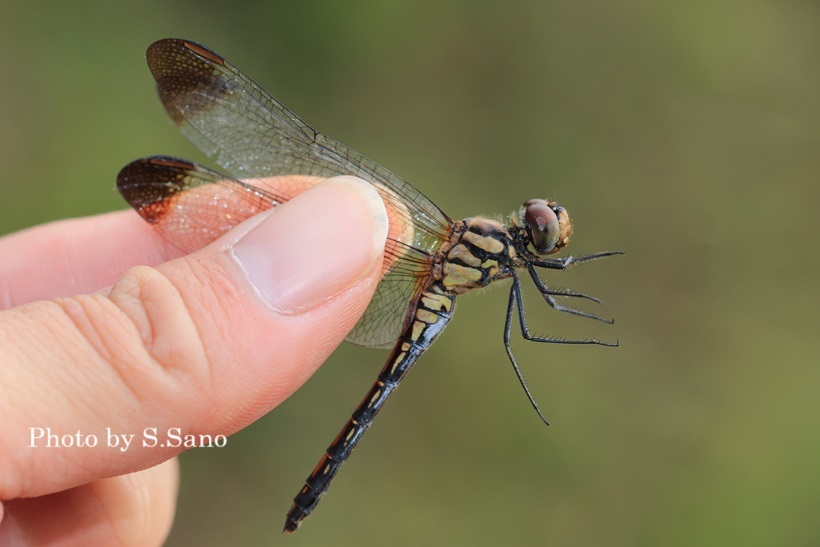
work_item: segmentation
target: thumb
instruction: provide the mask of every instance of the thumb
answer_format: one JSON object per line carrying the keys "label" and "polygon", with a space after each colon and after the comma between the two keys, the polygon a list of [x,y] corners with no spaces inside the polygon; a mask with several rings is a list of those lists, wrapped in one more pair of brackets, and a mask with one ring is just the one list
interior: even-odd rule
{"label": "thumb", "polygon": [[293,393],[342,341],[364,311],[379,279],[388,221],[382,200],[370,184],[352,177],[337,177],[318,185],[277,208],[242,225],[205,249],[154,268],[136,267],[127,272],[110,289],[91,295],[34,303],[0,312],[0,500],[41,495],[103,478],[147,468],[169,458],[187,448],[167,436],[169,429],[181,435],[228,435],[252,422]]}

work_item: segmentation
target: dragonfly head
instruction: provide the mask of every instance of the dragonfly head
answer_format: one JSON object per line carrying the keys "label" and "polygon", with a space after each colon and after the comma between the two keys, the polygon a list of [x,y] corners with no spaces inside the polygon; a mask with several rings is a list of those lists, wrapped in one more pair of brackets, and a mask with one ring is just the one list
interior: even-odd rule
{"label": "dragonfly head", "polygon": [[533,199],[525,202],[519,210],[519,218],[517,224],[523,227],[526,233],[527,241],[538,256],[544,256],[556,253],[568,245],[572,230],[570,217],[566,210],[554,201],[548,201],[541,199]]}

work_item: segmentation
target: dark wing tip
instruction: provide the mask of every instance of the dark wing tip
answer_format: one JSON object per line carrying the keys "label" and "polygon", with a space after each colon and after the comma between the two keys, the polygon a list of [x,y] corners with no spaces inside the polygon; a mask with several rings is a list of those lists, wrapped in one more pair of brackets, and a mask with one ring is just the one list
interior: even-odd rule
{"label": "dark wing tip", "polygon": [[203,45],[195,41],[176,38],[168,38],[155,41],[147,48],[146,55],[150,67],[152,60],[175,54],[202,58],[209,61],[222,65],[226,63],[225,59],[217,53]]}
{"label": "dark wing tip", "polygon": [[219,93],[221,88],[214,85],[214,73],[217,66],[225,66],[226,62],[221,56],[196,42],[173,38],[157,40],[148,47],[146,57],[149,68],[156,82],[161,101],[172,119],[179,125],[184,121],[184,114],[193,115],[198,110],[207,109],[209,102],[203,98]]}
{"label": "dark wing tip", "polygon": [[189,172],[196,169],[196,165],[188,161],[166,156],[156,156],[136,160],[123,167],[117,177],[117,189],[124,199],[147,221],[151,223],[158,223],[166,213],[171,197],[183,187],[185,178]]}
{"label": "dark wing tip", "polygon": [[134,189],[154,183],[165,185],[172,180],[178,180],[188,172],[197,168],[195,164],[189,161],[168,156],[153,156],[135,160],[123,167],[117,175],[117,189],[124,195]]}

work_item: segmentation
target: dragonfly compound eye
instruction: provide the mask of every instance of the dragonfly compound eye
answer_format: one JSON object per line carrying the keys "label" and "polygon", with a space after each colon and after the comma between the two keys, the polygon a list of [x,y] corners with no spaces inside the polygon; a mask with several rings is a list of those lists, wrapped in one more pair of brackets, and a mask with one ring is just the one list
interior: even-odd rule
{"label": "dragonfly compound eye", "polygon": [[570,235],[572,231],[569,216],[565,209],[553,201],[548,202],[541,199],[534,199],[526,202],[523,207],[523,218],[530,243],[538,254],[548,255],[559,251],[568,244]]}

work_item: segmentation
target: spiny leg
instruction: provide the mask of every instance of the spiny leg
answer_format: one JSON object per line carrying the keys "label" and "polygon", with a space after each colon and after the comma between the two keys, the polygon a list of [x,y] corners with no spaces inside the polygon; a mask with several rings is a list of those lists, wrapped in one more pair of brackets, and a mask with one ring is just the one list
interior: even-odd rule
{"label": "spiny leg", "polygon": [[625,254],[621,251],[607,251],[576,257],[570,256],[559,259],[542,259],[532,260],[532,265],[539,267],[562,270],[565,269],[571,265],[584,262],[588,262],[611,256],[620,255]]}
{"label": "spiny leg", "polygon": [[596,320],[609,324],[614,323],[614,320],[601,317],[595,314],[581,310],[564,306],[558,303],[552,296],[575,297],[588,299],[600,304],[600,300],[594,297],[580,293],[569,291],[557,291],[549,288],[538,275],[535,269],[531,264],[527,266],[530,275],[539,291],[542,295],[547,303],[555,310],[572,314]]}
{"label": "spiny leg", "polygon": [[585,299],[600,304],[601,300],[596,297],[582,293],[569,289],[558,287],[548,287],[539,276],[539,280],[542,282],[543,286],[546,290],[542,290],[541,292],[549,295],[563,297]]}
{"label": "spiny leg", "polygon": [[[527,325],[525,317],[523,299],[520,286],[520,279],[517,272],[513,272],[514,281],[511,291],[511,301],[514,295],[517,306],[522,335],[526,340],[535,342],[548,343],[573,344],[586,344],[599,345],[611,347],[616,347],[620,344],[617,341],[614,343],[605,342],[594,339],[569,339],[549,337],[540,337],[531,334]],[[512,312],[512,308],[508,305],[508,317]]]}
{"label": "spiny leg", "polygon": [[513,271],[513,284],[510,293],[506,317],[504,333],[504,344],[509,359],[513,367],[517,377],[529,401],[539,416],[548,427],[550,424],[541,411],[537,403],[529,390],[525,380],[523,374],[519,368],[511,348],[511,330],[513,315],[513,310],[520,298],[520,279],[515,271]]}
{"label": "spiny leg", "polygon": [[525,317],[523,299],[521,292],[520,278],[517,272],[512,272],[513,281],[508,302],[504,332],[504,343],[507,354],[522,387],[529,401],[539,416],[546,425],[550,425],[549,421],[544,416],[529,389],[512,351],[511,344],[511,333],[514,311],[517,307],[519,320],[523,337],[529,341],[548,343],[577,344],[594,344],[612,347],[618,346],[619,342],[613,344],[592,339],[576,340],[532,336],[527,326]]}

